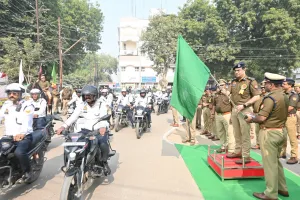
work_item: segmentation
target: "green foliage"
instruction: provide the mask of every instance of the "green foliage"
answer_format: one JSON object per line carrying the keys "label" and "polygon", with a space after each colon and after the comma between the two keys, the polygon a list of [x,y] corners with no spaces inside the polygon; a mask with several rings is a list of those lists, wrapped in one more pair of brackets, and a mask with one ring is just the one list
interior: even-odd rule
{"label": "green foliage", "polygon": [[149,26],[145,32],[143,32],[142,37],[143,44],[140,50],[145,53],[149,56],[150,60],[154,62],[154,70],[163,76],[163,79],[165,79],[168,69],[171,65],[175,63],[176,56],[176,52],[177,40],[178,36],[182,31],[182,26],[183,22],[178,16],[174,15],[164,15],[162,12],[161,15],[154,16],[150,21]]}
{"label": "green foliage", "polygon": [[[15,72],[18,72],[19,63],[21,58],[27,62],[23,69],[25,71],[30,71],[32,76],[36,76],[40,65],[43,64],[43,71],[47,74],[47,78],[50,79],[52,67],[54,62],[58,63],[58,18],[60,15],[61,21],[61,31],[63,48],[63,52],[76,42],[79,38],[84,38],[63,56],[63,64],[64,74],[72,73],[80,66],[76,65],[85,57],[86,51],[96,51],[100,49],[101,39],[101,33],[103,29],[103,24],[104,16],[98,4],[93,5],[84,0],[59,0],[43,1],[39,0],[39,47],[31,51],[39,50],[39,56],[37,60],[34,56],[21,57],[30,53],[28,52],[21,54],[18,52],[25,52],[24,47],[25,40],[29,40],[33,43],[37,43],[35,7],[35,1],[29,0],[0,0],[0,12],[1,16],[0,21],[0,38],[2,38],[0,42],[0,56],[5,58],[5,63],[3,58],[0,61],[1,70],[11,69],[7,73],[10,79],[17,80]],[[6,40],[16,41],[11,48]],[[11,53],[7,52],[14,51]]]}
{"label": "green foliage", "polygon": [[80,88],[89,83],[89,84],[93,84],[98,85],[99,82],[110,82],[112,81],[110,75],[110,74],[115,73],[116,73],[117,69],[118,63],[117,59],[109,55],[105,54],[87,54],[83,60],[78,63],[79,68],[74,72],[63,77],[64,83],[73,85],[74,87],[78,87]]}

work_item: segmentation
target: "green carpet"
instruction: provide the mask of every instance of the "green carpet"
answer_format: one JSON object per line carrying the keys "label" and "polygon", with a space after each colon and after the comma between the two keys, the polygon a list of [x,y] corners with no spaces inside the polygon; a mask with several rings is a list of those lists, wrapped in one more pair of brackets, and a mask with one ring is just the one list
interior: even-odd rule
{"label": "green carpet", "polygon": [[[265,189],[265,183],[263,179],[252,179],[230,180],[226,180],[222,182],[219,176],[208,166],[207,161],[207,151],[208,147],[205,145],[189,146],[174,144],[184,160],[190,172],[203,195],[206,200],[240,200],[257,199],[252,196],[252,192],[263,192]],[[294,174],[287,170],[285,170],[285,174],[290,197],[286,198],[279,195],[278,197],[279,199],[300,200],[300,177]],[[258,161],[261,161],[261,156],[255,152],[251,152],[251,157]]]}

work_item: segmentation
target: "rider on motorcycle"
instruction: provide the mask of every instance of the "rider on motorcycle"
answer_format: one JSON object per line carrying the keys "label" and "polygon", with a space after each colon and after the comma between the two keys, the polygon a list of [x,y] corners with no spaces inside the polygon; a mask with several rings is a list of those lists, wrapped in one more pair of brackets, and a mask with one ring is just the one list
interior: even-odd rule
{"label": "rider on motorcycle", "polygon": [[[99,99],[101,103],[101,104],[106,105],[106,106],[108,113],[108,114],[112,115],[112,104],[113,98],[110,97],[112,96],[108,94],[108,89],[104,88],[101,92],[101,97]],[[112,118],[112,117],[111,115],[110,122],[111,127],[115,126],[114,125],[114,122]]]}
{"label": "rider on motorcycle", "polygon": [[81,89],[76,89],[72,95],[72,99],[68,102],[68,106],[72,105],[73,103],[75,104],[74,108],[75,108],[80,104],[83,102],[81,96]]}
{"label": "rider on motorcycle", "polygon": [[135,101],[135,107],[139,105],[145,107],[146,115],[150,124],[152,122],[151,119],[151,106],[149,105],[150,101],[149,100],[146,96],[146,92],[145,89],[141,89],[143,90],[140,90],[140,95]]}
{"label": "rider on motorcycle", "polygon": [[23,179],[28,182],[32,176],[32,172],[30,164],[30,160],[27,154],[30,150],[31,145],[32,141],[32,137],[33,127],[32,129],[34,111],[34,107],[31,100],[26,101],[22,99],[22,95],[25,91],[22,85],[16,83],[12,83],[7,86],[5,91],[7,94],[9,100],[5,101],[0,111],[0,122],[4,117],[5,121],[5,135],[9,135],[13,136],[13,140],[18,144],[14,153],[17,159],[19,160],[22,171],[24,174]]}
{"label": "rider on motorcycle", "polygon": [[[92,131],[92,126],[102,117],[108,114],[107,104],[100,101],[100,99],[97,100],[98,92],[97,88],[91,85],[85,85],[81,92],[82,94],[83,103],[78,106],[75,110],[73,114],[67,120],[64,125],[57,130],[57,134],[61,134],[62,131],[72,124],[77,121],[77,123],[81,129],[84,128]],[[108,135],[107,136],[108,131],[102,126],[105,122],[108,127],[108,122],[103,121],[95,125],[95,130],[99,129],[99,135],[97,135],[98,143],[102,153],[101,161],[103,161],[104,166],[106,174],[112,173],[107,162],[109,154]]]}
{"label": "rider on motorcycle", "polygon": [[127,95],[127,92],[125,88],[121,90],[121,94],[118,98],[117,102],[116,102],[118,106],[120,104],[124,106],[124,110],[125,108],[127,112],[127,116],[131,123],[132,127],[134,127],[134,125],[132,115],[132,111],[131,109],[133,104],[133,100],[132,96]]}
{"label": "rider on motorcycle", "polygon": [[41,129],[45,127],[47,122],[46,121],[46,117],[47,103],[45,99],[40,97],[41,91],[38,89],[33,89],[30,91],[31,97],[33,100],[33,102],[32,103],[35,109],[34,108],[34,113],[33,117],[34,117],[33,121],[34,127],[32,127],[36,130],[37,129]]}

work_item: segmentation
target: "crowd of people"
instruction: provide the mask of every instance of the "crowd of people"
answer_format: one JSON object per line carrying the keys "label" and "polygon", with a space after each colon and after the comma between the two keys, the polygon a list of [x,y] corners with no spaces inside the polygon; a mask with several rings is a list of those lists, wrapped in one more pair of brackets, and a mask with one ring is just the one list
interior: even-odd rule
{"label": "crowd of people", "polygon": [[[300,85],[293,80],[277,74],[269,73],[265,73],[265,78],[259,85],[255,79],[246,76],[246,65],[243,61],[233,67],[235,78],[231,80],[227,81],[223,79],[218,80],[217,87],[207,87],[199,102],[194,118],[190,123],[186,138],[182,143],[190,143],[190,145],[195,145],[195,139],[196,129],[202,129],[200,134],[214,141],[220,141],[220,147],[216,153],[227,153],[226,158],[238,158],[235,164],[247,164],[251,162],[250,153],[250,149],[261,149],[266,185],[266,190],[262,193],[252,193],[257,199],[278,199],[278,194],[287,197],[289,196],[282,165],[279,158],[286,159],[287,164],[298,164],[298,143],[297,139],[300,139],[300,98],[299,100]],[[178,116],[177,111],[173,108],[173,117],[174,121],[173,126],[178,127]],[[288,137],[291,147],[290,157],[287,160],[287,140]],[[256,145],[251,146],[251,139],[255,139]],[[201,117],[204,123],[201,127]]]}

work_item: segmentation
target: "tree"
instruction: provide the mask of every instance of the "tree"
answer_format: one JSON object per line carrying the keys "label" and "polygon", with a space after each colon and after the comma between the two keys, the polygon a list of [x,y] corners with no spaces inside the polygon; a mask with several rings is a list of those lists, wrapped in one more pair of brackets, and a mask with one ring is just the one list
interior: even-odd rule
{"label": "tree", "polygon": [[225,0],[215,0],[213,5],[207,0],[191,0],[183,6],[178,15],[184,20],[185,24],[184,38],[188,41],[201,58],[210,67],[212,72],[215,71],[219,76],[223,76],[228,73],[233,65],[240,60],[246,61],[249,70],[248,74],[260,80],[263,78],[263,74],[267,71],[289,75],[292,69],[300,67],[299,58],[300,27],[299,24],[300,18],[299,16],[300,2],[293,0],[276,1],[268,0],[241,0],[237,1]]}
{"label": "tree", "polygon": [[[73,72],[78,68],[78,64],[80,60],[84,59],[86,51],[96,51],[100,49],[101,39],[101,33],[103,29],[103,21],[104,17],[99,4],[90,4],[85,0],[61,0],[43,1],[39,0],[39,30],[40,34],[39,58],[38,60],[31,60],[32,66],[25,66],[23,70],[35,71],[34,75],[37,75],[39,65],[43,63],[43,71],[50,77],[53,62],[58,62],[58,33],[57,35],[58,25],[57,20],[59,15],[61,18],[61,31],[63,43],[63,51],[67,49],[79,39],[83,38],[80,42],[65,55],[63,60],[64,68],[64,75]],[[0,34],[1,41],[0,46],[0,56],[6,58],[0,62],[1,70],[9,68],[8,76],[11,78],[16,78],[15,74],[10,74],[15,70],[16,72],[19,65],[7,65],[7,63],[13,63],[16,59],[13,53],[6,53],[13,48],[4,44],[5,39],[10,38],[17,41],[15,52],[16,54],[20,51],[24,51],[22,48],[25,41],[29,39],[32,43],[37,43],[35,7],[35,1],[29,0],[0,0],[0,15],[1,13],[0,24],[1,27]],[[30,67],[30,70],[25,68]]]}
{"label": "tree", "polygon": [[27,38],[20,42],[15,38],[7,37],[9,38],[0,38],[0,42],[1,42],[4,49],[5,49],[5,53],[4,55],[0,57],[0,67],[2,70],[8,74],[11,80],[18,80],[19,74],[19,69],[21,58],[22,60],[23,71],[27,83],[31,82],[31,80],[36,71],[36,69],[32,67],[39,60],[41,50],[41,46],[39,44],[35,43],[32,42],[31,39]]}
{"label": "tree", "polygon": [[143,42],[141,49],[141,51],[149,56],[150,60],[154,62],[154,70],[160,75],[162,75],[162,80],[160,83],[162,87],[166,87],[167,82],[166,77],[168,70],[172,64],[175,64],[176,57],[176,53],[177,41],[178,35],[180,35],[182,31],[183,23],[179,17],[175,15],[165,15],[162,13],[159,15],[155,16],[151,19],[146,31],[142,33],[141,39]]}
{"label": "tree", "polygon": [[72,85],[77,87],[81,87],[84,85],[88,83],[90,84],[94,84],[94,82],[97,86],[99,82],[110,82],[112,81],[110,75],[117,72],[117,69],[118,63],[117,59],[109,55],[105,54],[95,54],[91,53],[86,55],[84,59],[77,64],[82,67],[79,68],[74,72],[64,77],[64,83]]}

